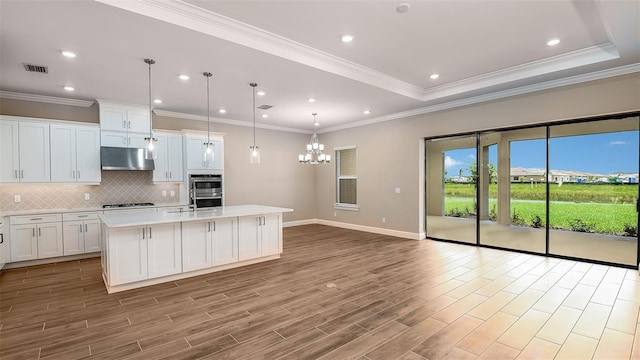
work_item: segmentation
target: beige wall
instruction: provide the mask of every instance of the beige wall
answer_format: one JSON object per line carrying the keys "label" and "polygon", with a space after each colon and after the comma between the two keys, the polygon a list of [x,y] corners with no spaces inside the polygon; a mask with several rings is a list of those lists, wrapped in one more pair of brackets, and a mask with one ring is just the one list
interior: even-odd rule
{"label": "beige wall", "polygon": [[[423,233],[423,218],[419,215],[424,206],[421,189],[424,183],[424,174],[419,170],[424,161],[424,153],[420,147],[421,138],[427,137],[553,121],[640,110],[640,76],[636,74],[627,75],[544,91],[387,122],[323,134],[319,136],[327,149],[354,144],[358,147],[358,200],[360,212],[334,210],[335,192],[332,166],[318,167],[317,172],[316,203],[317,218],[415,233]],[[394,187],[401,187],[401,194],[394,194]],[[386,223],[382,224],[382,217],[386,217]]]}
{"label": "beige wall", "polygon": [[97,105],[95,103],[91,106],[86,108],[84,107],[44,103],[0,98],[0,114],[6,115],[52,119],[94,123],[99,123],[99,113]]}

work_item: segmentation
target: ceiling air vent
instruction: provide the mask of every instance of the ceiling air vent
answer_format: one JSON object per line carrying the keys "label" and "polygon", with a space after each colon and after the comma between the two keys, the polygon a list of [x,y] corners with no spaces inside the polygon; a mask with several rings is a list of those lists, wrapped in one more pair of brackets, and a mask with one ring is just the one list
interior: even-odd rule
{"label": "ceiling air vent", "polygon": [[257,107],[258,109],[267,110],[273,107],[274,106],[268,105],[262,105]]}
{"label": "ceiling air vent", "polygon": [[47,74],[48,72],[48,67],[39,65],[27,64],[25,62],[24,66],[26,71],[31,72],[42,73]]}

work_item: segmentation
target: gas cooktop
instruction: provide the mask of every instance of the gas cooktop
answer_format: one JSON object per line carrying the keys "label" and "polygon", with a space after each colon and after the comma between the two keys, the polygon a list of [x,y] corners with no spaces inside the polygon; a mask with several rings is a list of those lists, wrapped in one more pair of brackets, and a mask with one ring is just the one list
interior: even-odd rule
{"label": "gas cooktop", "polygon": [[106,208],[117,208],[132,207],[149,206],[153,206],[156,204],[152,203],[126,203],[124,204],[110,204],[104,205],[101,207]]}

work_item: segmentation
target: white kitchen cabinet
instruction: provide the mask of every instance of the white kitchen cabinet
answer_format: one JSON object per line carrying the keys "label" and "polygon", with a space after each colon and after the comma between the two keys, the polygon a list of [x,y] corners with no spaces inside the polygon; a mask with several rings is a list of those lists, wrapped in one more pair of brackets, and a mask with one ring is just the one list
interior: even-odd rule
{"label": "white kitchen cabinet", "polygon": [[100,182],[101,178],[100,153],[100,140],[99,127],[95,126],[78,126],[63,124],[51,124],[51,158],[55,163],[51,170],[51,182],[89,182],[93,183]]}
{"label": "white kitchen cabinet", "polygon": [[112,229],[109,232],[109,239],[107,251],[109,255],[108,261],[109,277],[108,281],[110,285],[116,285],[148,279],[148,268],[147,264],[148,254],[148,240],[146,236],[146,227],[142,226],[133,226],[129,227]]}
{"label": "white kitchen cabinet", "polygon": [[88,253],[100,251],[100,221],[97,213],[68,213],[63,215],[63,243],[64,255],[71,255]]}
{"label": "white kitchen cabinet", "polygon": [[148,279],[175,274],[182,272],[182,255],[181,232],[181,222],[162,224],[151,225],[147,227],[148,250]]}
{"label": "white kitchen cabinet", "polygon": [[217,219],[211,222],[213,226],[212,239],[212,251],[213,265],[215,266],[228,264],[238,262],[239,258],[238,253],[238,243],[237,222],[237,218],[228,218],[226,219]]}
{"label": "white kitchen cabinet", "polygon": [[101,145],[108,147],[117,147],[140,148],[147,148],[147,141],[144,139],[149,137],[149,133],[126,133],[102,130],[100,137]]}
{"label": "white kitchen cabinet", "polygon": [[98,100],[100,111],[100,125],[102,130],[111,131],[136,132],[146,133],[148,134],[150,130],[149,111],[147,107],[127,104],[114,103],[102,100]]}
{"label": "white kitchen cabinet", "polygon": [[63,255],[62,218],[61,214],[41,214],[30,216],[13,216],[9,217],[10,231],[10,249],[12,262],[47,258],[61,256]]}
{"label": "white kitchen cabinet", "polygon": [[213,265],[212,256],[212,244],[211,221],[193,221],[182,223],[182,243],[183,265],[183,271],[190,271],[208,268]]}
{"label": "white kitchen cabinet", "polygon": [[214,161],[204,162],[204,153],[206,146],[204,145],[207,141],[207,134],[202,135],[186,134],[184,140],[185,154],[187,170],[223,170],[224,162],[224,144],[223,139],[217,136],[209,138],[213,146]]}
{"label": "white kitchen cabinet", "polygon": [[155,164],[155,169],[153,173],[153,182],[181,182],[183,179],[183,153],[182,136],[178,134],[166,133],[162,132],[158,132],[153,134],[158,140],[156,144],[156,152],[157,158],[154,160]]}
{"label": "white kitchen cabinet", "polygon": [[20,181],[19,174],[19,144],[18,146],[19,128],[18,121],[0,120],[0,183],[12,183]]}
{"label": "white kitchen cabinet", "polygon": [[2,224],[0,222],[0,270],[3,268],[8,261],[8,242],[4,240],[9,238],[6,236],[3,232]]}
{"label": "white kitchen cabinet", "polygon": [[26,183],[35,182],[50,182],[51,177],[50,172],[50,152],[49,123],[36,121],[23,121],[2,119],[0,123],[0,182],[7,183],[11,183],[22,182]]}
{"label": "white kitchen cabinet", "polygon": [[238,229],[239,249],[239,261],[265,256],[280,254],[282,251],[281,215],[277,214],[266,214],[268,215],[240,217]]}

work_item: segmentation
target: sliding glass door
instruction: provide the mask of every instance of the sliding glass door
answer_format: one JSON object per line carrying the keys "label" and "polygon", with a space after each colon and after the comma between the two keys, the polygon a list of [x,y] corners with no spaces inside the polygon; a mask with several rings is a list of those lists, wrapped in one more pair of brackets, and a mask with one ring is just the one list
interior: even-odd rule
{"label": "sliding glass door", "polygon": [[475,134],[426,140],[426,235],[430,238],[477,244],[507,249],[630,266],[638,266],[638,209],[640,160],[640,117],[628,117],[484,132]]}

